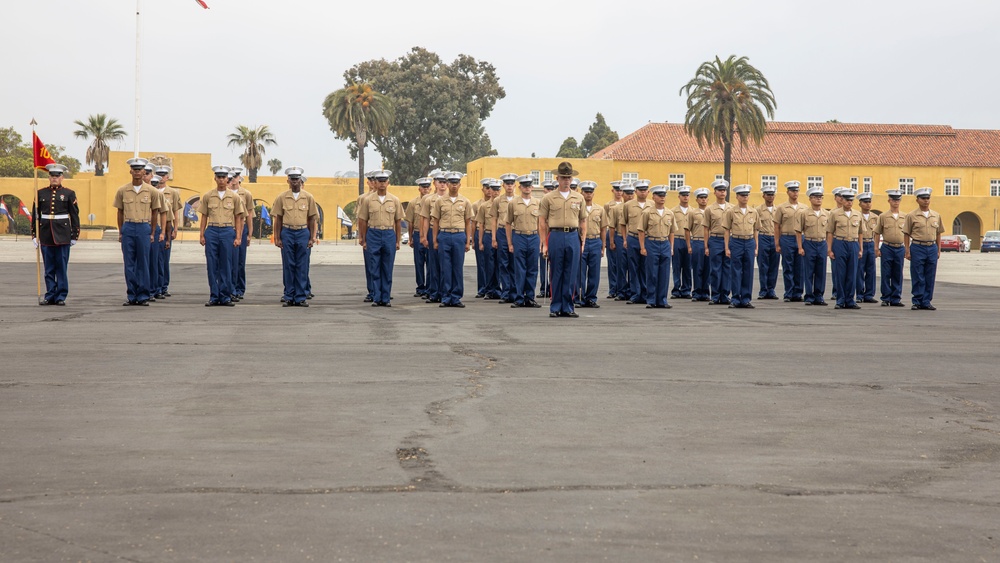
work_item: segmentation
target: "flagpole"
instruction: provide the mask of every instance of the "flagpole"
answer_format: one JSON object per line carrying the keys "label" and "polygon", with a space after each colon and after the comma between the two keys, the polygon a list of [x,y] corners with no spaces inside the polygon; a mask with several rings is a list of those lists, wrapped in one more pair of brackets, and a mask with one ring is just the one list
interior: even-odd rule
{"label": "flagpole", "polygon": [[141,59],[140,40],[141,21],[140,14],[140,0],[136,0],[136,50],[135,73],[135,127],[133,141],[134,139],[134,157],[138,159],[139,153],[140,113],[140,63]]}
{"label": "flagpole", "polygon": [[[32,127],[32,155],[32,162],[34,182],[32,214],[29,218],[29,233],[31,232],[31,228],[34,224],[34,215],[38,213],[38,169],[35,162],[36,151],[34,147],[34,140],[36,136],[35,129],[37,122],[33,117],[30,123]],[[41,263],[40,246],[37,242],[38,233],[36,227],[35,237],[36,263],[36,290],[38,303],[41,304]]]}

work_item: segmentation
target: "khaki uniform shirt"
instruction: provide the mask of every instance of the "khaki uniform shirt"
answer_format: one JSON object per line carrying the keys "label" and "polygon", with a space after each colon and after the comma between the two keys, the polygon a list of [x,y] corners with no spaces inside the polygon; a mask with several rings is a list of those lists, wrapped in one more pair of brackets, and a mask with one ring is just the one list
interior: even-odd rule
{"label": "khaki uniform shirt", "polygon": [[878,233],[884,242],[895,245],[901,245],[904,243],[903,234],[906,222],[906,216],[900,213],[895,218],[890,210],[878,216],[875,227],[875,232]]}
{"label": "khaki uniform shirt", "polygon": [[878,216],[874,213],[869,212],[867,220],[864,218],[864,214],[861,215],[862,219],[863,232],[862,237],[864,242],[873,241],[874,237],[875,229],[878,220]]}
{"label": "khaki uniform shirt", "polygon": [[653,203],[649,201],[644,202],[644,206],[640,208],[638,199],[634,199],[627,202],[622,206],[621,215],[619,219],[619,225],[624,225],[626,229],[626,234],[637,235],[638,228],[641,222],[644,211],[649,208],[654,207]]}
{"label": "khaki uniform shirt", "polygon": [[488,210],[491,208],[492,199],[481,204],[477,210],[474,219],[482,232],[492,232],[492,224],[486,220]]}
{"label": "khaki uniform shirt", "polygon": [[670,235],[676,233],[677,229],[674,213],[669,209],[664,208],[662,217],[653,205],[649,205],[643,211],[637,229],[644,232],[647,238],[661,239],[665,239]]}
{"label": "khaki uniform shirt", "polygon": [[166,211],[161,193],[149,184],[143,183],[138,193],[134,189],[131,182],[119,188],[115,195],[113,206],[124,211],[124,221],[129,222],[150,222],[152,211]]}
{"label": "khaki uniform shirt", "polygon": [[592,205],[587,217],[587,238],[601,238],[602,230],[608,227],[608,220],[606,212],[602,206],[596,205]]}
{"label": "khaki uniform shirt", "polygon": [[[621,206],[625,202],[616,200],[611,200],[604,205],[605,214],[608,218],[610,222],[612,216],[611,212],[612,208]],[[609,223],[609,228],[615,228],[615,225]]]}
{"label": "khaki uniform shirt", "polygon": [[929,216],[925,217],[918,207],[906,216],[903,232],[911,237],[911,241],[924,242],[936,242],[938,234],[943,233],[944,229],[940,214],[934,210],[929,210]]}
{"label": "khaki uniform shirt", "polygon": [[817,240],[821,240],[825,241],[827,225],[829,221],[830,212],[824,209],[819,210],[819,217],[816,212],[810,207],[799,210],[795,231],[802,233],[803,239]]}
{"label": "khaki uniform shirt", "polygon": [[165,213],[166,217],[166,222],[173,223],[175,219],[176,204],[178,203],[175,198],[176,197],[173,188],[166,187],[161,191],[159,189],[163,202],[163,209],[160,213]]}
{"label": "khaki uniform shirt", "polygon": [[490,203],[484,197],[477,201],[472,204],[473,221],[475,224],[473,229],[479,229],[480,227],[477,220],[479,209],[485,204]]}
{"label": "khaki uniform shirt", "polygon": [[521,197],[516,197],[507,207],[507,216],[504,222],[506,225],[513,228],[515,232],[528,233],[533,233],[538,231],[538,220],[540,199],[531,197],[527,205]]}
{"label": "khaki uniform shirt", "polygon": [[733,207],[731,204],[725,203],[721,205],[717,203],[713,203],[708,206],[704,213],[704,226],[709,229],[709,236],[724,236],[724,228],[722,222],[726,209]]}
{"label": "khaki uniform shirt", "polygon": [[368,228],[387,229],[395,228],[395,222],[403,219],[403,210],[400,200],[394,195],[387,192],[382,202],[376,193],[363,200],[359,206],[357,213],[357,219],[367,221]]}
{"label": "khaki uniform shirt", "polygon": [[826,230],[827,233],[832,233],[835,239],[846,239],[849,241],[857,241],[863,229],[861,213],[852,209],[850,217],[847,217],[845,209],[839,208],[830,213],[830,217]]}
{"label": "khaki uniform shirt", "polygon": [[772,206],[773,211],[769,209],[766,204],[762,204],[756,208],[756,209],[760,218],[759,230],[761,234],[768,235],[773,237],[775,229],[774,215],[777,211],[777,207]]}
{"label": "khaki uniform shirt", "polygon": [[497,224],[497,229],[504,228],[507,216],[507,208],[509,204],[519,197],[515,196],[508,202],[506,194],[501,194],[501,195],[491,200],[490,205],[491,209],[487,214],[487,221],[491,229],[493,220],[495,217]]}
{"label": "khaki uniform shirt", "polygon": [[227,188],[220,199],[218,190],[213,190],[204,194],[200,199],[198,212],[202,215],[208,217],[208,226],[235,226],[235,220],[238,215],[246,215],[243,199],[233,191]]}
{"label": "khaki uniform shirt", "polygon": [[288,190],[278,195],[272,207],[271,213],[275,216],[281,217],[283,226],[294,227],[301,227],[308,226],[308,217],[318,217],[318,207],[312,195],[303,190],[300,190],[298,200],[295,199],[291,190]]}
{"label": "khaki uniform shirt", "polygon": [[445,229],[452,230],[457,229],[465,231],[466,227],[466,221],[472,219],[472,203],[464,196],[458,195],[453,203],[450,196],[445,195],[435,201],[431,212],[431,216],[438,220],[438,227],[440,231]]}
{"label": "khaki uniform shirt", "polygon": [[795,235],[799,222],[798,213],[804,209],[809,209],[809,205],[797,204],[797,207],[793,207],[791,203],[787,202],[775,207],[773,218],[774,223],[780,225],[780,233],[783,235]]}
{"label": "khaki uniform shirt", "polygon": [[737,206],[729,206],[723,215],[722,222],[723,229],[730,231],[730,235],[742,237],[753,236],[761,229],[761,219],[758,210],[748,206],[745,213]]}
{"label": "khaki uniform shirt", "polygon": [[549,229],[578,228],[581,222],[587,219],[587,213],[585,207],[585,201],[582,195],[576,192],[570,191],[568,198],[564,198],[559,190],[554,190],[542,198],[539,207],[539,215],[545,218]]}
{"label": "khaki uniform shirt", "polygon": [[422,197],[419,212],[421,218],[431,218],[431,212],[436,201],[440,197],[436,192],[432,192]]}
{"label": "khaki uniform shirt", "polygon": [[423,196],[418,196],[409,202],[404,213],[404,219],[413,230],[419,232],[420,228],[420,209],[423,198]]}
{"label": "khaki uniform shirt", "polygon": [[704,233],[705,211],[698,207],[691,207],[689,213],[689,228],[692,240],[704,240]]}
{"label": "khaki uniform shirt", "polygon": [[240,186],[235,192],[242,198],[246,212],[246,216],[251,218],[256,217],[255,208],[251,192],[244,187]]}
{"label": "khaki uniform shirt", "polygon": [[676,227],[676,234],[683,237],[685,230],[691,230],[691,223],[693,208],[689,206],[686,209],[686,214],[679,205],[671,209],[674,216]]}

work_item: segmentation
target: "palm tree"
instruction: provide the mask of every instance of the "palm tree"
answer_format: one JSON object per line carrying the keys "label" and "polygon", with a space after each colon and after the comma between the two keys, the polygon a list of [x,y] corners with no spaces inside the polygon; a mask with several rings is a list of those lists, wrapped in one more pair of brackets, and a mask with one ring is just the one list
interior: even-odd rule
{"label": "palm tree", "polygon": [[[767,119],[773,119],[776,103],[767,80],[758,69],[749,64],[748,58],[732,55],[723,62],[717,57],[712,61],[703,63],[698,69],[694,78],[680,89],[680,94],[687,94],[687,110],[685,118],[685,130],[688,135],[695,138],[700,148],[705,144],[710,148],[718,145],[722,145],[724,160],[724,178],[730,182],[732,150],[734,139],[738,137],[741,146],[746,146],[748,139],[759,146],[765,136]],[[729,189],[725,198],[729,201]]]}
{"label": "palm tree", "polygon": [[257,171],[262,165],[266,145],[278,145],[267,125],[252,128],[244,125],[236,125],[236,132],[228,135],[228,146],[246,147],[239,160],[248,171],[248,178],[250,183],[256,183],[257,177]]}
{"label": "palm tree", "polygon": [[281,170],[282,166],[282,162],[277,158],[273,158],[268,161],[267,165],[272,174],[272,175],[276,175]]}
{"label": "palm tree", "polygon": [[73,122],[81,128],[74,132],[74,136],[85,140],[92,138],[92,144],[86,149],[85,160],[87,165],[94,164],[95,176],[103,176],[105,167],[108,163],[110,149],[108,143],[112,141],[121,141],[127,134],[121,124],[114,118],[108,118],[106,114],[89,115],[86,122],[78,120]]}
{"label": "palm tree", "polygon": [[323,101],[323,115],[327,118],[330,128],[339,139],[353,139],[358,149],[359,171],[359,195],[364,193],[364,150],[370,139],[370,135],[375,136],[387,135],[395,119],[395,112],[392,100],[383,94],[374,90],[370,83],[352,83],[344,88],[331,93]]}

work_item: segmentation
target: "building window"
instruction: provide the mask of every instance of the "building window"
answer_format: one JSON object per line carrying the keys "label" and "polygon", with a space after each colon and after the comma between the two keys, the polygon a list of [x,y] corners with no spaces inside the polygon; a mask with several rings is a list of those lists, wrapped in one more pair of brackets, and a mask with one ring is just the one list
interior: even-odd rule
{"label": "building window", "polygon": [[863,177],[863,193],[871,193],[872,189],[872,177]]}
{"label": "building window", "polygon": [[1000,197],[1000,179],[990,179],[990,197]]}
{"label": "building window", "polygon": [[532,169],[531,174],[533,177],[533,186],[537,188],[540,184],[541,172],[540,170],[533,170]]}
{"label": "building window", "polygon": [[859,178],[857,177],[851,177],[850,179],[850,183],[849,187],[854,190],[857,191],[859,186]]}
{"label": "building window", "polygon": [[945,179],[944,184],[944,195],[949,196],[956,196],[960,195],[960,179]]}
{"label": "building window", "polygon": [[815,187],[823,188],[823,177],[819,176],[807,176],[807,190]]}
{"label": "building window", "polygon": [[684,185],[685,179],[685,174],[669,174],[669,185],[668,190],[675,191]]}
{"label": "building window", "polygon": [[543,173],[543,180],[546,181],[554,181],[554,175],[551,170],[548,170]]}
{"label": "building window", "polygon": [[761,189],[770,188],[777,189],[777,175],[762,175],[761,178]]}
{"label": "building window", "polygon": [[639,178],[639,174],[636,172],[622,172],[622,181],[627,182],[636,182]]}
{"label": "building window", "polygon": [[899,189],[903,195],[913,195],[914,189],[914,178],[899,178]]}
{"label": "building window", "polygon": [[716,174],[715,177],[715,181],[724,180],[724,174]]}

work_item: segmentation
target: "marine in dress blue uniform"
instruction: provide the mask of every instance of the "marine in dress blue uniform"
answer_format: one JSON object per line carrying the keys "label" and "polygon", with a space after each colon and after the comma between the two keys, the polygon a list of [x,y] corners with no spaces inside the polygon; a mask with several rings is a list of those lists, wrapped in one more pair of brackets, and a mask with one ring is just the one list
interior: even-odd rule
{"label": "marine in dress blue uniform", "polygon": [[906,216],[903,234],[906,251],[905,258],[910,260],[910,274],[912,290],[912,310],[937,310],[932,303],[935,285],[937,264],[940,257],[940,236],[945,231],[940,213],[930,209],[931,187],[916,189],[914,193],[919,207]]}
{"label": "marine in dress blue uniform", "polygon": [[291,167],[285,170],[287,183],[290,189],[278,195],[271,207],[275,231],[274,244],[281,249],[283,281],[283,295],[281,301],[285,307],[297,306],[308,307],[309,285],[309,269],[310,249],[317,241],[318,208],[312,195],[302,189],[303,181],[303,169],[299,167]]}
{"label": "marine in dress blue uniform", "polygon": [[38,304],[64,306],[69,291],[68,274],[68,263],[70,255],[70,248],[78,241],[80,233],[79,210],[75,191],[62,186],[63,177],[68,171],[67,167],[57,163],[46,165],[49,176],[49,187],[38,189],[36,203],[32,209],[31,234],[33,243],[40,251],[44,265],[44,275],[46,292]]}
{"label": "marine in dress blue uniform", "polygon": [[127,299],[122,306],[147,306],[152,297],[152,291],[149,278],[149,260],[150,246],[154,239],[154,234],[150,225],[158,222],[159,214],[163,207],[162,195],[143,180],[148,160],[140,158],[134,158],[127,161],[132,179],[131,183],[121,186],[116,192],[113,205],[117,210],[117,222],[119,229],[119,240],[122,248],[127,295]]}
{"label": "marine in dress blue uniform", "polygon": [[876,255],[880,260],[881,275],[880,294],[881,306],[891,306],[902,307],[901,297],[905,251],[903,231],[905,227],[905,216],[901,214],[899,210],[902,194],[900,190],[889,190],[887,194],[888,198],[889,210],[878,216],[875,228],[875,237]]}
{"label": "marine in dress blue uniform", "polygon": [[544,196],[539,206],[539,233],[542,238],[542,252],[548,256],[551,264],[551,292],[550,317],[578,317],[573,305],[573,292],[579,273],[579,265],[587,228],[587,218],[584,199],[579,193],[570,191],[570,183],[574,175],[578,174],[569,162],[562,162],[553,173],[557,178],[559,189]]}

